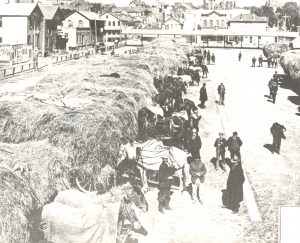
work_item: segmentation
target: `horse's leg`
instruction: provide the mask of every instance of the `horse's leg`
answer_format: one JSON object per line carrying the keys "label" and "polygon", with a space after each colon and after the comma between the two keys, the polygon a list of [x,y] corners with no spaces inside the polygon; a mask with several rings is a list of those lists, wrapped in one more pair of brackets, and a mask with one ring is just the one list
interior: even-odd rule
{"label": "horse's leg", "polygon": [[141,176],[141,180],[143,188],[143,191],[146,192],[147,192],[149,188],[148,185],[146,174],[146,170],[140,167],[139,168]]}

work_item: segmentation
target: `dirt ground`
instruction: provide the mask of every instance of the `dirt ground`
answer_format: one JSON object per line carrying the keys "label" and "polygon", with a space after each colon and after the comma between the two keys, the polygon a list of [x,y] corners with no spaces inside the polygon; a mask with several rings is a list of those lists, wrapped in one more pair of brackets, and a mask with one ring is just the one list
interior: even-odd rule
{"label": "dirt ground", "polygon": [[[153,189],[146,195],[150,205],[150,212],[141,219],[150,234],[141,240],[140,243],[161,242],[165,243],[222,242],[234,243],[243,242],[278,242],[278,210],[280,205],[300,205],[299,189],[300,181],[299,171],[300,147],[299,129],[300,121],[297,112],[297,105],[299,105],[299,96],[291,90],[288,83],[283,83],[279,89],[276,104],[270,103],[268,96],[268,83],[275,70],[264,63],[264,67],[251,68],[251,60],[254,55],[258,58],[262,51],[258,50],[242,50],[242,61],[237,61],[239,50],[210,49],[216,56],[216,65],[208,65],[209,71],[208,78],[201,80],[200,87],[192,87],[187,97],[198,103],[199,90],[203,82],[207,84],[208,100],[206,107],[202,112],[202,118],[200,122],[200,134],[203,144],[201,151],[201,156],[208,170],[202,193],[203,204],[192,204],[190,196],[187,192],[174,191],[171,201],[172,211],[168,211],[163,215],[158,212],[157,189]],[[253,221],[249,215],[248,206],[245,200],[241,206],[240,212],[236,215],[227,210],[222,208],[221,189],[225,189],[228,172],[216,171],[210,161],[215,154],[213,144],[218,135],[218,131],[224,131],[227,137],[231,136],[233,131],[237,131],[244,144],[241,148],[243,168],[249,180],[252,192],[257,203],[258,213],[263,219],[259,222]],[[281,155],[271,153],[267,148],[272,142],[270,127],[276,121],[282,124],[287,128],[286,139],[282,141]],[[220,107],[217,103],[217,87],[222,81],[226,87],[225,106]],[[282,68],[277,68],[278,73],[283,73]]]}
{"label": "dirt ground", "polygon": [[[202,141],[201,157],[208,171],[202,190],[202,197],[203,204],[193,204],[188,192],[175,191],[171,200],[172,211],[168,211],[163,215],[158,212],[157,189],[153,188],[146,194],[150,207],[149,212],[141,217],[143,224],[149,233],[147,237],[140,238],[140,243],[186,243],[201,242],[206,243],[277,242],[278,236],[278,210],[280,205],[300,205],[300,176],[297,172],[300,168],[299,162],[300,140],[299,132],[300,118],[297,109],[300,104],[299,96],[293,91],[288,83],[281,84],[278,92],[276,104],[271,103],[267,96],[269,92],[267,84],[275,70],[271,68],[267,68],[265,62],[263,68],[251,67],[251,58],[263,53],[259,50],[242,50],[242,62],[237,61],[239,50],[210,49],[216,56],[216,65],[208,65],[209,71],[208,78],[201,80],[200,87],[191,87],[187,97],[199,104],[199,90],[204,81],[207,85],[208,99],[205,109],[201,110],[202,118],[200,122],[200,134]],[[248,178],[262,218],[261,222],[254,222],[249,215],[247,204],[243,201],[239,214],[232,214],[229,210],[222,208],[221,190],[225,189],[228,173],[220,170],[216,171],[210,161],[215,155],[214,142],[220,131],[225,131],[227,139],[236,130],[244,143],[241,150],[243,167]],[[58,68],[49,66],[46,71],[42,70],[37,73],[28,73],[20,77],[1,81],[0,86],[1,97],[7,92],[14,92],[37,83],[43,77]],[[287,127],[286,140],[282,141],[281,155],[271,153],[268,148],[272,141],[270,130],[271,124],[277,121]],[[217,97],[216,88],[222,81],[226,86],[225,106],[219,107],[216,103]],[[63,64],[67,72],[71,72],[73,68]],[[282,73],[280,67],[277,72]]]}

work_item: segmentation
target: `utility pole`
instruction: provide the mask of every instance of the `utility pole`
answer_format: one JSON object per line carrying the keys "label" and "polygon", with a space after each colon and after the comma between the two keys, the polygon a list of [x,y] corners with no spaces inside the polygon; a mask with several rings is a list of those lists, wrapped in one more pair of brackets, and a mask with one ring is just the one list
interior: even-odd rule
{"label": "utility pole", "polygon": [[95,48],[97,44],[97,21],[95,16]]}

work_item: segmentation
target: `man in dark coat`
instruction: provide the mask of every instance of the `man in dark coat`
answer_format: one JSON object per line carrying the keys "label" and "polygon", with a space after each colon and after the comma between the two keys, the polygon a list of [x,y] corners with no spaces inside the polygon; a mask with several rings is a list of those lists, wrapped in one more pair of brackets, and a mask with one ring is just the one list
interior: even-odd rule
{"label": "man in dark coat", "polygon": [[238,158],[241,159],[240,148],[242,146],[242,142],[240,138],[239,139],[238,134],[237,132],[233,132],[233,136],[230,137],[227,141],[228,151],[229,149],[231,159],[233,159],[233,158],[236,154]]}
{"label": "man in dark coat", "polygon": [[220,132],[219,134],[219,138],[216,139],[214,145],[215,148],[216,146],[216,170],[218,170],[218,167],[221,166],[224,168],[223,165],[225,161],[225,155],[227,143],[226,139],[223,137],[224,133]]}
{"label": "man in dark coat", "polygon": [[276,153],[280,154],[281,141],[282,137],[284,139],[286,138],[284,134],[284,133],[286,130],[286,128],[282,125],[276,122],[275,122],[270,129],[271,133],[273,137],[273,148],[272,153],[276,152]]}
{"label": "man in dark coat", "polygon": [[243,184],[245,180],[244,174],[241,163],[240,159],[236,156],[234,156],[229,165],[230,169],[230,171],[227,182],[227,188],[224,193],[223,191],[223,196],[222,198],[224,207],[225,207],[231,210],[233,214],[238,213],[240,205],[240,202],[243,201]]}
{"label": "man in dark coat", "polygon": [[240,51],[238,56],[238,60],[241,61],[242,55],[241,51]]}
{"label": "man in dark coat", "polygon": [[176,169],[170,165],[169,166],[168,159],[166,158],[162,158],[162,164],[160,165],[158,173],[159,181],[158,190],[159,188],[158,196],[159,208],[159,212],[164,213],[164,209],[169,210],[171,210],[169,203],[170,201],[171,191],[171,187],[173,180],[173,174],[175,173]]}
{"label": "man in dark coat", "polygon": [[252,67],[255,67],[256,63],[256,59],[255,55],[252,59]]}
{"label": "man in dark coat", "polygon": [[221,83],[218,87],[219,101],[219,105],[224,105],[225,91],[225,87],[223,83]]}
{"label": "man in dark coat", "polygon": [[260,57],[258,59],[259,63],[259,67],[262,67],[263,62],[263,58],[261,54]]}
{"label": "man in dark coat", "polygon": [[190,141],[189,142],[188,148],[188,152],[191,153],[192,158],[195,159],[199,159],[200,157],[200,150],[202,146],[202,142],[200,136],[198,134],[196,129],[192,129],[192,136]]}
{"label": "man in dark coat", "polygon": [[202,78],[207,78],[208,70],[207,66],[204,64],[201,65],[203,75]]}
{"label": "man in dark coat", "polygon": [[200,103],[199,107],[202,108],[206,107],[205,106],[205,103],[208,99],[206,89],[206,85],[204,82],[203,85],[200,90],[200,95],[199,99],[201,103]]}

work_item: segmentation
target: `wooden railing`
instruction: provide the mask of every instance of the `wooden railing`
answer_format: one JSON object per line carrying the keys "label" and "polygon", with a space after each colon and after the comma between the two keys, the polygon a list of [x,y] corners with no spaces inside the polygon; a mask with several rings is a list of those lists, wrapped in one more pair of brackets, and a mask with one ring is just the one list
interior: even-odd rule
{"label": "wooden railing", "polygon": [[16,65],[12,67],[8,67],[1,69],[0,70],[0,80],[2,80],[11,77],[15,76],[16,74],[23,73],[23,72],[31,70],[35,68],[35,66],[33,62],[27,62],[25,63],[20,65]]}

